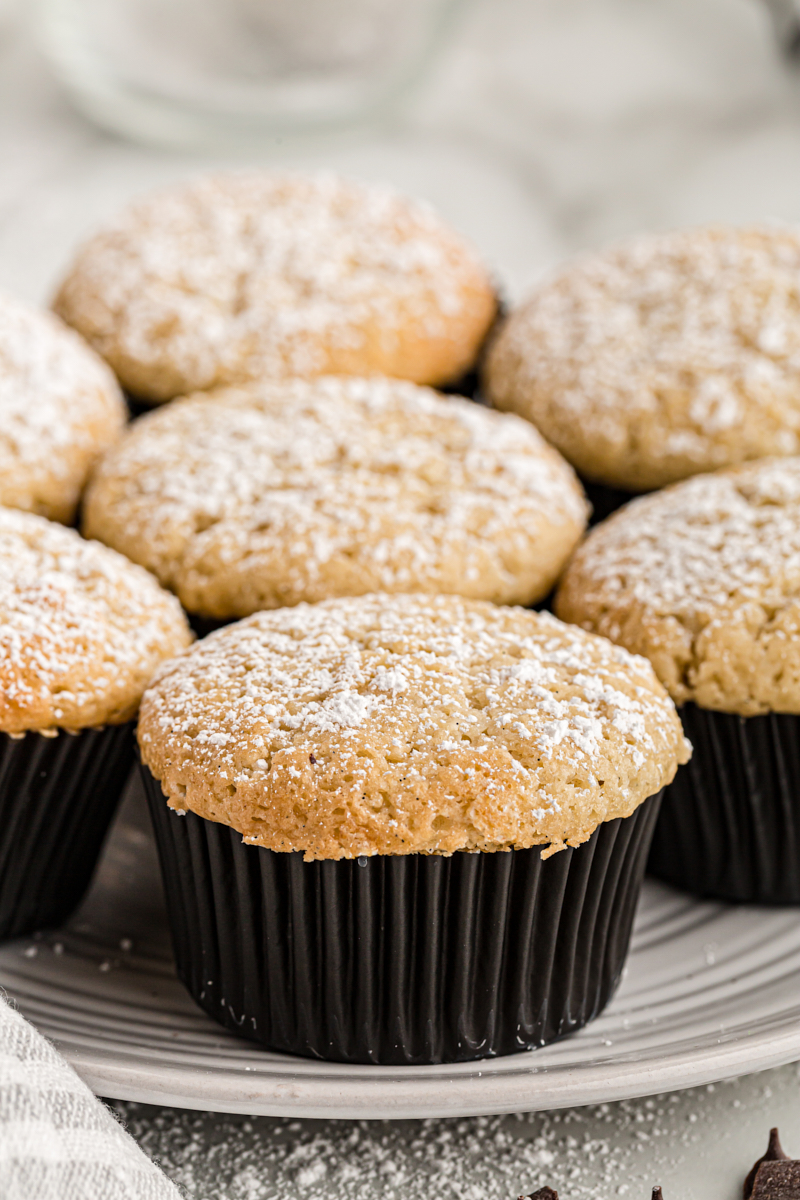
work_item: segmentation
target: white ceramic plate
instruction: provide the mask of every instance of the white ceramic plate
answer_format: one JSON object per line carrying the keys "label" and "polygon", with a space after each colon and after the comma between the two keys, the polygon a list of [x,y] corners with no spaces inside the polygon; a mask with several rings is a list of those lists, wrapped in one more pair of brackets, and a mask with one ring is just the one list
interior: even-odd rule
{"label": "white ceramic plate", "polygon": [[156,860],[142,797],[134,786],[129,793],[90,894],[81,911],[62,932],[14,942],[0,949],[0,982],[21,1009],[58,1046],[92,1088],[103,1096],[220,1111],[323,1117],[416,1117],[532,1110],[631,1097],[708,1082],[800,1058],[800,910],[760,910],[696,903],[653,882],[646,884],[625,977],[611,1005],[587,1029],[549,1048],[476,1063],[416,1068],[356,1067],[274,1055],[224,1032],[198,1010],[174,975]]}

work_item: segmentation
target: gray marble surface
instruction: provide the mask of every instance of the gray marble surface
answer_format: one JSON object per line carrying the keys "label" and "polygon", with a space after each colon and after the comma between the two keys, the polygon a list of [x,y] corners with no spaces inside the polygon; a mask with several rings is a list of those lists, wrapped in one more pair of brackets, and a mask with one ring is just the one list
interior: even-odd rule
{"label": "gray marble surface", "polygon": [[[569,254],[628,232],[707,220],[798,219],[800,213],[800,78],[780,64],[764,8],[755,0],[473,0],[431,76],[402,110],[381,125],[326,138],[271,139],[233,157],[163,152],[126,144],[91,127],[73,112],[37,52],[28,22],[33,3],[0,3],[0,286],[35,300],[45,300],[78,238],[134,193],[223,161],[332,166],[364,177],[385,179],[428,198],[483,249],[509,298],[520,296],[548,266]],[[780,1124],[787,1148],[800,1155],[800,1085],[795,1065],[739,1080],[669,1096],[559,1113],[515,1117],[355,1124],[220,1116],[124,1104],[117,1107],[135,1135],[195,1200],[265,1200],[269,1197],[446,1198],[500,1200],[549,1182],[566,1199],[648,1196],[651,1184],[662,1183],[666,1200],[734,1200],[748,1165],[762,1152],[770,1124]]]}

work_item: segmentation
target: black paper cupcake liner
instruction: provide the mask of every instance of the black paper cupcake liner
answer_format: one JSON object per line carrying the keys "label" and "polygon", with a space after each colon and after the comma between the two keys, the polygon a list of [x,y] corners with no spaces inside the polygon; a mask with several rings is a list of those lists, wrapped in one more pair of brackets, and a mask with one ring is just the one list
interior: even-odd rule
{"label": "black paper cupcake liner", "polygon": [[589,523],[590,528],[604,520],[640,494],[590,481],[580,475],[580,481],[592,506],[592,512]]}
{"label": "black paper cupcake liner", "polygon": [[197,637],[201,639],[216,631],[241,619],[240,617],[221,618],[205,617],[200,615],[187,612],[186,614],[190,627]]}
{"label": "black paper cupcake liner", "polygon": [[18,738],[0,732],[0,938],[10,938],[62,923],[78,905],[90,883],[104,839],[134,761],[133,723],[71,733],[62,730],[52,738],[31,731]]}
{"label": "black paper cupcake liner", "polygon": [[451,857],[407,855],[305,863],[300,853],[281,853],[244,844],[238,832],[190,813],[180,817],[168,807],[158,782],[143,770],[161,861],[178,974],[199,1006],[228,1029],[280,1052],[349,1063],[418,1064],[466,1061],[543,1046],[582,1027],[601,1010],[615,990],[625,958],[660,797],[650,797],[631,817],[602,824],[587,843],[542,861],[539,848],[491,854],[460,852]]}
{"label": "black paper cupcake liner", "polygon": [[746,718],[703,709],[689,703],[680,710],[684,728],[694,748],[693,756],[666,790],[648,864],[650,872],[665,881],[700,897],[760,904],[800,904],[800,715],[771,714]]}
{"label": "black paper cupcake liner", "polygon": [[500,327],[508,314],[508,306],[501,292],[496,292],[497,310],[494,319],[477,352],[473,364],[457,378],[437,388],[442,393],[463,396],[485,406],[492,407],[483,385],[482,375],[486,354]]}
{"label": "black paper cupcake liner", "polygon": [[123,394],[131,421],[152,411],[159,406],[157,403],[148,402],[125,390]]}

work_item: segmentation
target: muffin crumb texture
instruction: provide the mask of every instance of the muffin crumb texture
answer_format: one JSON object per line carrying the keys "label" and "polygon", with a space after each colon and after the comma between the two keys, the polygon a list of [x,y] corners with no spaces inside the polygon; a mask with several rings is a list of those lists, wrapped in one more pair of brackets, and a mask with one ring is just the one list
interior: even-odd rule
{"label": "muffin crumb texture", "polygon": [[76,533],[31,514],[0,508],[0,731],[11,734],[62,728],[73,729],[125,722],[135,714],[142,693],[157,664],[190,644],[191,633],[176,599],[162,590],[149,574],[106,547],[85,541]]}
{"label": "muffin crumb texture", "polygon": [[329,377],[313,381],[267,382],[179,400],[135,423],[121,444],[105,458],[91,484],[84,503],[84,530],[147,568],[179,596],[187,610],[208,617],[245,616],[260,610],[373,591],[453,593],[505,603],[533,603],[550,591],[585,527],[588,507],[573,471],[527,422],[456,397],[447,398],[402,380]]}
{"label": "muffin crumb texture", "polygon": [[632,491],[652,490],[695,474],[767,456],[800,454],[800,234],[790,228],[707,228],[638,237],[598,254],[588,255],[561,270],[508,319],[487,356],[486,386],[494,404],[529,418],[587,479]]}
{"label": "muffin crumb texture", "polygon": [[248,842],[280,851],[304,851],[307,860],[391,854],[493,851],[547,844],[546,854],[585,842],[600,822],[626,816],[670,781],[689,752],[674,707],[646,661],[546,614],[447,597],[371,595],[258,614],[209,636],[186,654],[161,667],[142,702],[139,739],[143,761],[159,781],[171,807],[233,826]]}
{"label": "muffin crumb texture", "polygon": [[119,387],[107,366],[77,335],[49,313],[38,311],[7,296],[0,295],[0,505],[31,511],[65,523],[73,520],[81,491],[96,460],[119,437],[126,420],[126,410]]}
{"label": "muffin crumb texture", "polygon": [[677,704],[692,700],[702,707],[750,716],[770,711],[800,713],[800,458],[766,460],[715,474],[698,476],[655,495],[637,499],[591,533],[575,555],[561,583],[555,603],[558,615],[648,658]]}
{"label": "muffin crumb texture", "polygon": [[425,206],[380,186],[354,183],[329,174],[310,175],[242,173],[209,177],[143,199],[83,247],[53,304],[57,312],[84,336],[112,366],[128,391],[156,403],[183,393],[256,378],[379,373],[431,384],[449,383],[472,366],[498,306],[491,279],[472,250]]}

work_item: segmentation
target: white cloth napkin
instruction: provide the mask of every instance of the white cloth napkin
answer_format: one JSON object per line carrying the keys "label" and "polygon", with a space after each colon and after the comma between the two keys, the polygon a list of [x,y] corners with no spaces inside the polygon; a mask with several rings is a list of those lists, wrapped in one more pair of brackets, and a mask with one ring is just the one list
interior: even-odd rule
{"label": "white cloth napkin", "polygon": [[0,996],[0,1200],[180,1200],[179,1190],[152,1163],[104,1105],[94,1095],[52,1045]]}

